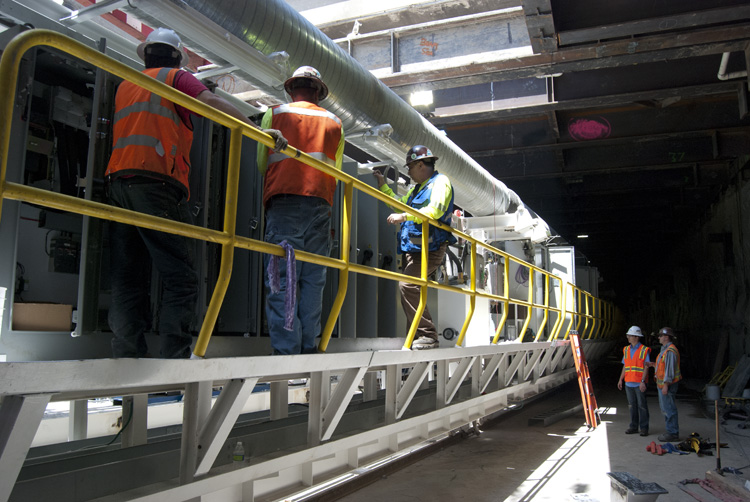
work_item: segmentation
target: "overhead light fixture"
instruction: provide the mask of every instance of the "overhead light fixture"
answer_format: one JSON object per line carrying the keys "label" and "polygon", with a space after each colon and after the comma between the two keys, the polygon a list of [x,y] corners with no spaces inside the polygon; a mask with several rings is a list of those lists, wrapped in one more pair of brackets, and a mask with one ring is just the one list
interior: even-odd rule
{"label": "overhead light fixture", "polygon": [[414,107],[421,106],[428,106],[433,104],[433,94],[431,90],[426,91],[420,91],[412,93],[409,100],[411,105]]}
{"label": "overhead light fixture", "polygon": [[589,237],[589,235],[587,234],[581,234],[576,237],[579,239],[585,239]]}

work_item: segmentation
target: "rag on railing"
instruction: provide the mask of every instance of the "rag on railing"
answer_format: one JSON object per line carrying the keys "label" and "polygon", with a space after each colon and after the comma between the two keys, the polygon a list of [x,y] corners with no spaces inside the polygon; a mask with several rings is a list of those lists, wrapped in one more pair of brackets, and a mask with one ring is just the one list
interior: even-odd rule
{"label": "rag on railing", "polygon": [[[296,276],[295,255],[293,247],[285,240],[278,244],[285,250],[286,256],[286,285],[285,308],[285,320],[284,329],[291,332],[293,329],[296,307]],[[280,281],[278,261],[280,257],[273,254],[270,258],[267,271],[271,293],[275,294],[280,291]]]}

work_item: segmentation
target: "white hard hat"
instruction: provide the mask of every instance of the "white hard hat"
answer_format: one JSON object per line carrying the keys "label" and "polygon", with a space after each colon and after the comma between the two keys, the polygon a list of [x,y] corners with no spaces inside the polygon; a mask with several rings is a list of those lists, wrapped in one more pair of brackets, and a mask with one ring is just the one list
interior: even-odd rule
{"label": "white hard hat", "polygon": [[182,43],[180,38],[175,31],[167,28],[159,27],[151,32],[143,43],[139,44],[137,48],[137,53],[140,58],[145,61],[145,51],[147,47],[153,44],[165,44],[171,46],[180,53],[180,59],[179,66],[184,66],[189,62],[189,57]]}
{"label": "white hard hat", "polygon": [[318,98],[320,102],[327,97],[329,91],[326,85],[323,81],[320,72],[312,66],[302,66],[296,69],[291,77],[285,81],[284,86],[287,93],[291,94],[292,85],[296,80],[303,79],[310,81],[318,90]]}
{"label": "white hard hat", "polygon": [[640,327],[634,325],[630,327],[626,334],[627,335],[642,337],[643,337],[643,335]]}

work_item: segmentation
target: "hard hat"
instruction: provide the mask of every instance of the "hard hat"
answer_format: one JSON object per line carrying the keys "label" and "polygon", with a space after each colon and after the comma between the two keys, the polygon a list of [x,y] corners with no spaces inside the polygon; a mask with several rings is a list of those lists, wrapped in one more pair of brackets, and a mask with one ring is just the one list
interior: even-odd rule
{"label": "hard hat", "polygon": [[668,327],[664,327],[659,330],[659,331],[657,335],[658,336],[666,335],[673,339],[676,338],[672,329],[673,328]]}
{"label": "hard hat", "polygon": [[140,58],[145,61],[145,51],[148,46],[155,44],[165,44],[171,46],[180,53],[180,60],[179,65],[183,66],[187,64],[189,60],[189,57],[182,43],[180,38],[175,31],[167,28],[159,27],[151,32],[143,43],[139,44],[137,48],[137,53]]}
{"label": "hard hat", "polygon": [[434,161],[438,160],[439,157],[433,155],[429,148],[423,145],[415,145],[407,152],[405,168],[411,163],[420,160],[431,159]]}
{"label": "hard hat", "polygon": [[293,83],[298,80],[303,79],[308,80],[312,85],[318,89],[318,100],[322,101],[324,99],[328,96],[328,89],[322,79],[321,75],[318,70],[310,66],[302,66],[295,70],[291,78],[285,80],[284,87],[287,93],[291,94],[293,87]]}
{"label": "hard hat", "polygon": [[634,325],[630,327],[626,334],[627,335],[642,337],[643,337],[643,335],[640,327]]}

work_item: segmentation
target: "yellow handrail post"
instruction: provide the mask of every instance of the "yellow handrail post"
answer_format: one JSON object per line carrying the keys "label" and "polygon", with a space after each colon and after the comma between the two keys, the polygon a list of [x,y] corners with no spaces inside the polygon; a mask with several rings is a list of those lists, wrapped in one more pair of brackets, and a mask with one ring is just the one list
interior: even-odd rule
{"label": "yellow handrail post", "polygon": [[[561,286],[562,298],[561,322],[559,330],[562,332],[563,326],[567,316],[568,311],[567,308],[568,294],[567,287],[567,283],[561,279],[560,282]],[[566,340],[568,336],[568,330],[562,336],[562,340]]]}
{"label": "yellow handrail post", "polygon": [[596,332],[596,338],[600,338],[602,331],[603,321],[601,309],[601,300],[595,297],[594,306],[594,311],[597,319]]}
{"label": "yellow handrail post", "polygon": [[337,295],[335,299],[322,334],[320,343],[318,348],[319,352],[325,352],[331,337],[336,322],[344,302],[348,286],[349,264],[350,254],[351,220],[353,205],[353,183],[351,181],[344,183],[344,209],[342,212],[340,252],[342,260],[347,266],[339,272],[339,283]]}
{"label": "yellow handrail post", "polygon": [[[541,334],[546,325],[548,321],[549,313],[549,274],[545,273],[544,276],[544,297],[543,318],[541,322],[536,336],[534,341],[538,341],[541,337]],[[550,338],[548,336],[548,341]]]}
{"label": "yellow handrail post", "polygon": [[521,333],[519,337],[519,342],[523,342],[523,339],[530,323],[533,307],[533,296],[534,272],[533,268],[529,267],[529,291],[527,299],[529,304],[527,307],[527,311],[526,318],[522,327]]}
{"label": "yellow handrail post", "polygon": [[577,309],[575,303],[575,291],[574,286],[570,283],[566,282],[566,302],[568,298],[567,291],[570,287],[570,295],[573,304],[569,310],[566,303],[566,309],[571,313],[570,323],[569,321],[568,326],[565,332],[565,339],[568,339],[570,332],[573,327],[576,317]]}
{"label": "yellow handrail post", "polygon": [[0,152],[4,152],[0,157],[0,219],[2,215],[2,202],[4,195],[8,159],[8,155],[13,115],[13,108],[21,57],[33,43],[33,39],[25,43],[29,35],[22,39],[16,37],[10,41],[3,51],[0,60],[0,98]]}
{"label": "yellow handrail post", "polygon": [[587,292],[582,290],[582,296],[584,303],[584,326],[582,331],[584,338],[591,339],[591,333],[589,332],[587,337],[586,334],[589,329],[590,320],[589,303],[589,296]]}
{"label": "yellow handrail post", "polygon": [[456,343],[456,346],[462,346],[464,339],[475,310],[476,300],[476,244],[471,241],[470,267],[471,265],[470,276],[470,289],[471,293],[470,298],[470,307],[464,322],[459,336]]}
{"label": "yellow handrail post", "polygon": [[502,255],[503,259],[503,290],[504,295],[503,306],[503,313],[500,321],[499,321],[495,336],[492,343],[496,345],[499,340],[501,330],[505,327],[509,311],[509,281],[508,277],[509,269],[509,261],[508,256]]}
{"label": "yellow handrail post", "polygon": [[423,282],[420,286],[420,300],[412,323],[409,329],[403,348],[410,350],[418,327],[427,302],[427,276],[429,253],[429,224],[427,220],[422,221],[421,258],[421,278]]}
{"label": "yellow handrail post", "polygon": [[606,336],[609,334],[610,318],[610,307],[608,302],[603,302],[603,331],[602,336]]}
{"label": "yellow handrail post", "polygon": [[503,313],[499,321],[498,320],[498,325],[496,329],[495,335],[493,339],[492,344],[497,344],[499,340],[500,334],[503,329],[508,316],[508,308],[509,306],[507,302],[503,302]]}
{"label": "yellow handrail post", "polygon": [[243,135],[240,127],[231,129],[228,165],[227,182],[223,230],[231,239],[227,242],[222,244],[220,268],[216,284],[210,300],[193,354],[192,358],[201,358],[205,357],[206,350],[214,328],[231,278],[234,255],[234,237],[236,233],[236,223],[239,194],[240,161]]}
{"label": "yellow handrail post", "polygon": [[575,328],[577,332],[581,333],[580,327],[582,321],[581,298],[581,290],[574,285],[571,285],[576,299],[575,310],[576,308],[576,319]]}

